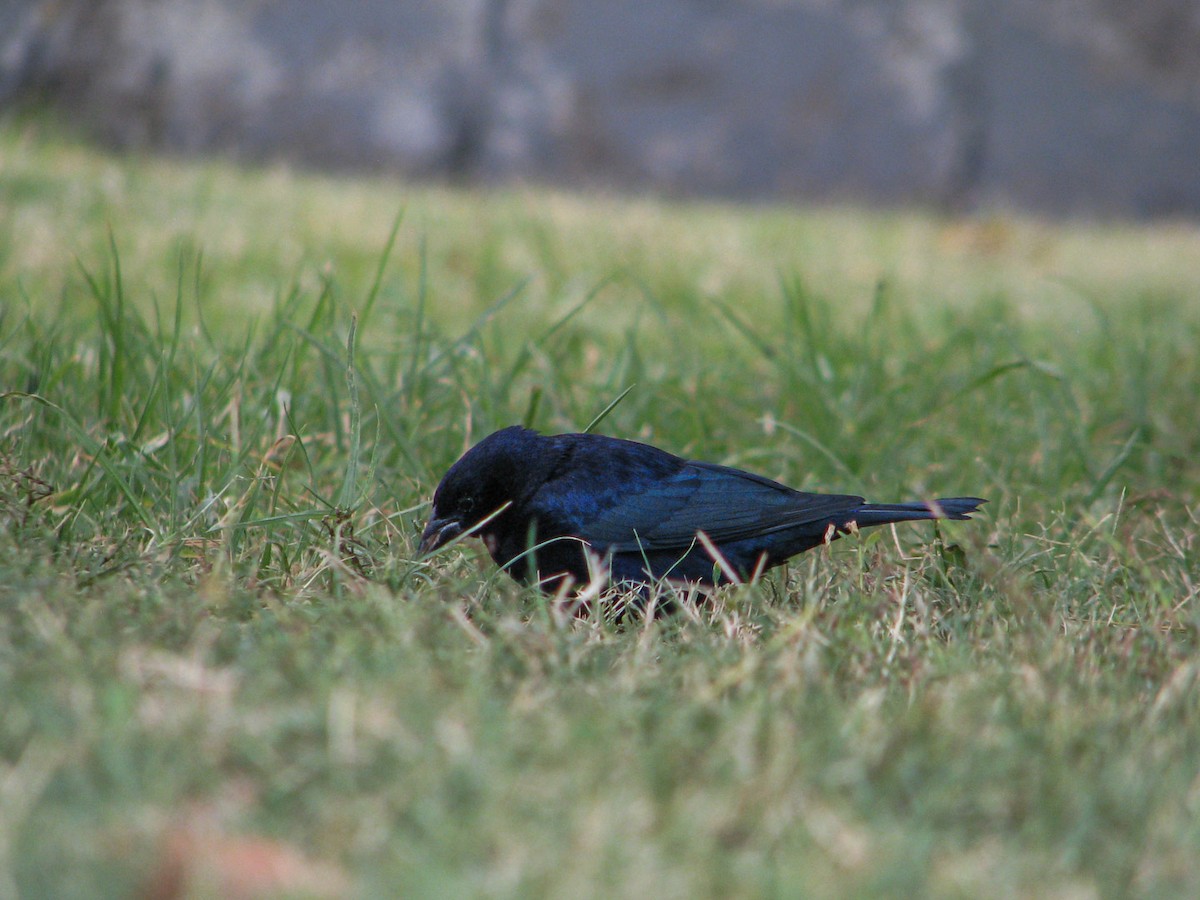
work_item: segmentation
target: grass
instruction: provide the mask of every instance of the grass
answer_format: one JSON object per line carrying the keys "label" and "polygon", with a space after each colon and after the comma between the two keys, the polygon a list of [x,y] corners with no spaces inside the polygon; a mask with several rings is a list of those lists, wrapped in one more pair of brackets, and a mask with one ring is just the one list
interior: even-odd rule
{"label": "grass", "polygon": [[[914,212],[760,209],[562,194],[531,188],[478,191],[99,153],[29,121],[5,121],[0,137],[0,896],[449,896],[1196,896],[1200,891],[1199,547],[1200,233],[1194,225],[1053,224],[1004,215],[957,221]],[[432,487],[460,451],[497,426],[523,421],[547,431],[583,428],[627,390],[599,429],[819,489],[860,491],[880,500],[976,493],[993,501],[973,524],[876,530],[666,619],[617,625],[599,615],[580,621],[498,575],[477,544],[423,562],[411,558]]]}

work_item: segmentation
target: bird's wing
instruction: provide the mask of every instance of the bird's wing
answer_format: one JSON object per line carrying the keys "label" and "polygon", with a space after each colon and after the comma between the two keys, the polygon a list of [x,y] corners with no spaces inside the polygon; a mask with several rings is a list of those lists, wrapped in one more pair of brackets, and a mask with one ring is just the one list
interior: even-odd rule
{"label": "bird's wing", "polygon": [[617,552],[686,549],[702,530],[714,543],[732,542],[823,521],[863,504],[861,496],[801,493],[764,477],[714,464],[689,462],[673,475],[637,485],[633,490],[622,492],[610,506],[588,518],[585,529],[587,540]]}

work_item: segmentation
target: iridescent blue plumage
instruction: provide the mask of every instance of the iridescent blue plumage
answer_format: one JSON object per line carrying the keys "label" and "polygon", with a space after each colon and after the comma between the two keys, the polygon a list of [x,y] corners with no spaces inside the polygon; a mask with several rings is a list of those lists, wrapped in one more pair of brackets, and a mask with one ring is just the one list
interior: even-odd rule
{"label": "iridescent blue plumage", "polygon": [[[519,580],[537,579],[545,588],[556,588],[568,575],[576,584],[589,582],[598,562],[613,580],[646,584],[664,578],[711,584],[727,580],[724,568],[744,578],[856,528],[909,520],[966,518],[984,501],[978,498],[956,498],[900,504],[868,504],[859,496],[799,492],[765,477],[720,465],[686,460],[646,444],[596,435],[574,434],[547,436],[514,425],[486,437],[450,468],[435,493],[432,516],[422,538],[421,552],[428,552],[500,511],[477,529],[495,561]],[[709,548],[715,548],[723,559],[719,566]]]}

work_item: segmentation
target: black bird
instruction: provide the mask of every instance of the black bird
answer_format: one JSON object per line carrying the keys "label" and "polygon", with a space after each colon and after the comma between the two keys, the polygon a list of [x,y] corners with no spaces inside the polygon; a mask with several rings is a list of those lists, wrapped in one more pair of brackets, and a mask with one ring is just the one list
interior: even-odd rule
{"label": "black bird", "polygon": [[544,590],[556,590],[568,576],[576,586],[591,582],[598,562],[613,582],[645,585],[664,579],[711,585],[748,577],[854,529],[909,520],[966,519],[985,500],[968,497],[896,504],[865,504],[863,497],[800,492],[765,477],[725,466],[686,460],[643,443],[590,434],[543,435],[517,425],[492,433],[462,456],[447,472],[435,492],[431,517],[422,535],[419,553],[429,553],[468,531],[482,538],[494,561],[520,582],[535,579]]}

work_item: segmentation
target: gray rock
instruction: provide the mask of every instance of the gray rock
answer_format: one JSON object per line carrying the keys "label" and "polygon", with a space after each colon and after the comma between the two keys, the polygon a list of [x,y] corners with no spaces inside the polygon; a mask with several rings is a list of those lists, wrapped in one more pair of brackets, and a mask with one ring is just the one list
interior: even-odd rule
{"label": "gray rock", "polygon": [[611,0],[603,5],[580,0],[539,0],[507,31],[514,55],[532,55],[544,70],[558,73],[567,101],[540,142],[543,158],[530,160],[535,170],[560,178],[757,197],[842,195],[866,199],[900,200],[939,193],[952,155],[948,107],[953,101],[943,87],[943,69],[954,65],[959,50],[953,33],[943,45],[914,33],[912,46],[880,54],[881,41],[889,39],[883,13],[865,9],[850,15],[831,4],[699,3],[686,0]]}
{"label": "gray rock", "polygon": [[1014,205],[1052,213],[1200,214],[1200,8],[1191,0],[1010,0],[654,0],[362,0],[340,4],[298,0],[7,0],[0,8],[0,104],[51,101],[96,136],[113,144],[340,167],[396,168],[409,173],[490,179],[518,177],[562,183],[752,198],[829,199],[971,207]]}

